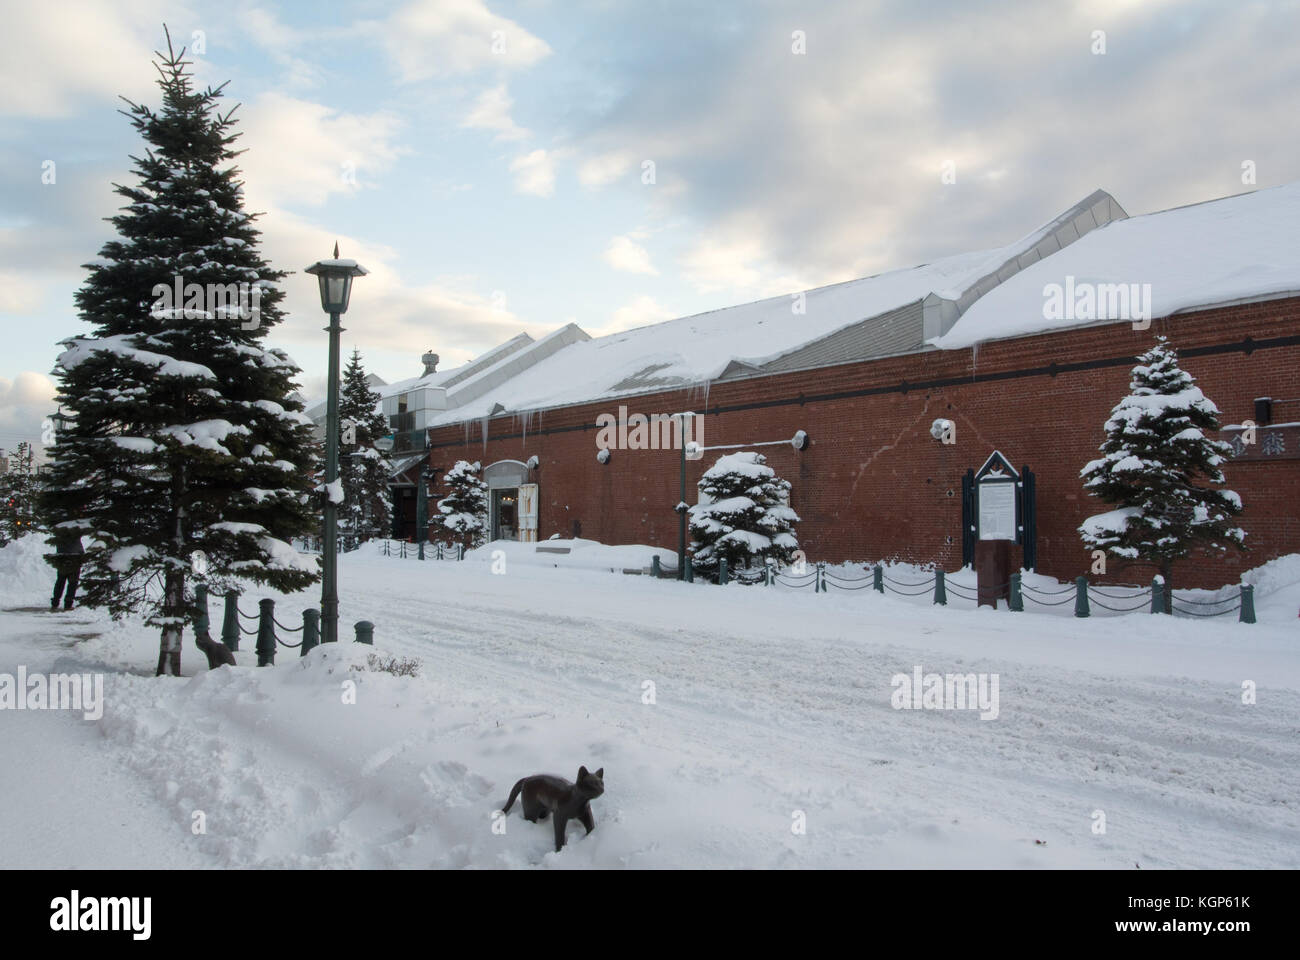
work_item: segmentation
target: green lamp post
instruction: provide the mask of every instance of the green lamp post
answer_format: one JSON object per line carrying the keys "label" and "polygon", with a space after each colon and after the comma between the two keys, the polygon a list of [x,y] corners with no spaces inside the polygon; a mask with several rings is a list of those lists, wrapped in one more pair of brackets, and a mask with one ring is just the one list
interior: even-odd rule
{"label": "green lamp post", "polygon": [[327,386],[326,457],[322,564],[323,568],[321,610],[321,643],[338,641],[337,520],[338,504],[333,500],[332,491],[339,479],[339,379],[340,375],[339,344],[342,328],[338,319],[348,308],[353,277],[366,275],[367,271],[353,260],[339,259],[337,242],[333,259],[317,261],[304,271],[318,277],[322,308],[330,317],[330,324],[326,329],[329,334],[329,352]]}
{"label": "green lamp post", "polygon": [[678,421],[680,430],[678,437],[680,444],[680,497],[675,509],[679,516],[679,535],[677,579],[686,580],[686,537],[688,505],[686,499],[686,466],[688,447],[695,447],[694,443],[687,442],[688,426],[696,416],[690,411],[672,414],[671,419]]}
{"label": "green lamp post", "polygon": [[416,536],[418,543],[418,560],[424,560],[428,528],[428,485],[434,474],[433,470],[426,464],[420,470],[417,494],[417,507]]}

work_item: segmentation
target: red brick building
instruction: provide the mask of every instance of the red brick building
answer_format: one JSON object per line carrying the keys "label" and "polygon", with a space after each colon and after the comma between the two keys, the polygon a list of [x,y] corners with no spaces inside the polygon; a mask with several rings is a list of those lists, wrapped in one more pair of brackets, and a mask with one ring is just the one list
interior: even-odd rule
{"label": "red brick building", "polygon": [[[494,490],[494,532],[513,538],[581,537],[612,543],[677,546],[680,454],[677,449],[614,449],[603,463],[597,457],[598,419],[624,408],[647,416],[689,410],[700,415],[707,447],[785,440],[805,430],[811,441],[801,452],[789,444],[756,447],[791,484],[800,545],[810,559],[833,561],[898,559],[956,569],[963,561],[962,477],[997,451],[1034,474],[1037,570],[1062,579],[1089,572],[1092,561],[1076,530],[1085,517],[1110,509],[1082,491],[1079,470],[1096,456],[1110,409],[1127,394],[1134,359],[1163,333],[1228,425],[1257,422],[1256,439],[1225,467],[1228,485],[1242,496],[1249,553],[1190,560],[1173,571],[1180,586],[1214,586],[1236,581],[1241,572],[1300,546],[1300,313],[1300,186],[1290,186],[1132,219],[1100,191],[1010,247],[595,339],[572,327],[462,367],[388,387],[385,404],[428,390],[427,418],[408,438],[412,461],[447,468],[458,459],[480,460]],[[1044,304],[1051,284],[1133,285],[1127,315],[1117,316],[1113,285],[1108,311],[1052,318]],[[688,502],[695,503],[695,482],[719,454],[711,451],[688,465]],[[1130,582],[1150,578],[1150,569],[1118,567],[1112,560],[1109,579]],[[935,420],[951,421],[950,443],[931,434]],[[535,521],[517,497],[536,498]],[[1147,310],[1136,308],[1146,283]]]}

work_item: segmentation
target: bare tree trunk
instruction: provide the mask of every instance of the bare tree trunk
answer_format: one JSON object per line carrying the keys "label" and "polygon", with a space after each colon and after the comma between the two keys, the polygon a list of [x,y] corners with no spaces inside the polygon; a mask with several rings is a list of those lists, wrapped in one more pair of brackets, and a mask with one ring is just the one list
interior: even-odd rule
{"label": "bare tree trunk", "polygon": [[185,612],[184,595],[185,572],[178,570],[170,570],[166,575],[165,584],[164,617],[173,620],[162,628],[160,652],[156,676],[168,675],[180,677],[183,626],[181,621]]}
{"label": "bare tree trunk", "polygon": [[184,617],[185,613],[185,568],[180,565],[184,542],[183,520],[186,515],[183,498],[187,490],[186,470],[181,466],[173,483],[173,492],[175,507],[173,517],[173,542],[176,548],[174,558],[165,575],[163,615],[167,623],[162,629],[159,660],[155,676],[171,675],[179,677],[181,673],[181,655]]}

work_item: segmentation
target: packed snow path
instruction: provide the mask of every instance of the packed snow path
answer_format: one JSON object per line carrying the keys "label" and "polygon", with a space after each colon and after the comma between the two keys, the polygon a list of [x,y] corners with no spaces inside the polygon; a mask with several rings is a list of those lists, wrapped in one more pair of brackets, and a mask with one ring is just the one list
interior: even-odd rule
{"label": "packed snow path", "polygon": [[[356,669],[371,650],[348,642],[303,659],[283,649],[275,669],[257,670],[246,638],[238,667],[208,674],[192,645],[185,652],[188,680],[109,676],[106,752],[136,774],[153,796],[159,832],[217,866],[911,866],[1294,867],[1300,864],[1300,659],[1288,624],[1193,623],[1141,616],[1104,621],[923,608],[885,597],[794,594],[761,588],[693,586],[599,572],[510,565],[507,575],[492,575],[488,562],[439,563],[349,554],[342,562],[344,637],[358,618],[376,622],[377,654],[418,657],[425,665],[418,680]],[[541,771],[573,777],[579,764],[606,769],[606,795],[593,804],[598,827],[589,838],[573,823],[564,852],[553,853],[549,826],[526,823],[515,809],[496,833],[493,817],[516,778]],[[894,710],[890,678],[917,666],[927,673],[998,673],[999,717],[982,721],[978,711]],[[153,633],[127,626],[85,643],[105,659],[144,666],[157,656]],[[277,597],[282,623],[316,597]],[[1259,683],[1258,704],[1241,703],[1244,680]],[[356,704],[342,703],[341,682],[357,680]],[[207,834],[191,837],[193,812],[206,814]],[[13,646],[5,640],[3,670],[13,670]],[[1106,833],[1094,833],[1095,811],[1105,813]]]}
{"label": "packed snow path", "polygon": [[[5,710],[0,716],[3,734],[0,745],[0,867],[36,869],[175,867],[201,867],[210,861],[163,818],[164,812],[150,795],[151,784],[122,769],[120,754],[105,751],[102,732],[79,713]],[[0,612],[4,625],[0,671],[13,675],[18,662],[45,675],[101,669],[103,665],[83,657],[84,644],[98,632],[81,611],[53,613],[11,610]]]}

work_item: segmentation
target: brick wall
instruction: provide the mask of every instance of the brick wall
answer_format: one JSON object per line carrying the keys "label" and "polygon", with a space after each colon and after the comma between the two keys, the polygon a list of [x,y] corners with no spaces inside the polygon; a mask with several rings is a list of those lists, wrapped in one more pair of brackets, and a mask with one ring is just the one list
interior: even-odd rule
{"label": "brick wall", "polygon": [[[674,450],[614,450],[607,466],[596,462],[596,417],[626,404],[630,413],[669,413],[684,409],[705,413],[705,443],[724,444],[783,439],[807,429],[813,442],[802,454],[787,446],[760,448],[776,472],[793,483],[792,505],[803,518],[796,531],[809,558],[832,561],[895,558],[955,568],[961,564],[961,475],[998,449],[1018,468],[1027,464],[1038,476],[1039,571],[1062,579],[1089,572],[1091,561],[1075,530],[1083,518],[1109,508],[1084,494],[1077,473],[1097,453],[1108,412],[1128,391],[1130,368],[1157,333],[1169,336],[1186,368],[1231,424],[1252,417],[1254,397],[1300,398],[1300,297],[1191,313],[1155,321],[1145,332],[1120,323],[988,343],[973,349],[932,352],[712,385],[706,400],[700,390],[680,390],[544,411],[527,424],[508,415],[490,421],[486,443],[477,423],[432,431],[433,462],[539,458],[539,537],[580,535],[605,542],[676,546],[680,454]],[[1189,559],[1173,571],[1178,586],[1213,586],[1235,581],[1241,571],[1284,553],[1300,551],[1300,460],[1230,464],[1228,484],[1244,497],[1248,555]],[[929,435],[930,423],[941,417],[955,421],[957,443],[944,446]],[[718,454],[687,464],[688,502],[695,503],[694,484]],[[1149,568],[1118,569],[1112,560],[1109,581],[1147,580]],[[1300,403],[1276,407],[1274,421],[1300,421]]]}

